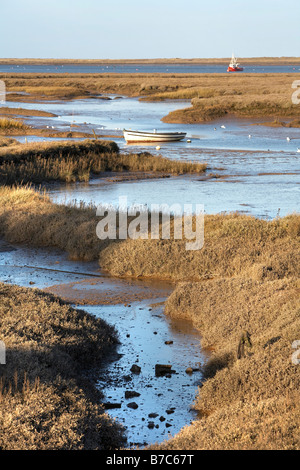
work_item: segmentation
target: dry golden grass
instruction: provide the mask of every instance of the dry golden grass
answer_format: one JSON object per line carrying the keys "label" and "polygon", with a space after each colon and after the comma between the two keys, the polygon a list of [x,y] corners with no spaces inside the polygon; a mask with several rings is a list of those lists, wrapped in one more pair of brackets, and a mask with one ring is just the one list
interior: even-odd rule
{"label": "dry golden grass", "polygon": [[184,427],[179,434],[160,445],[148,447],[150,451],[171,450],[230,450],[299,450],[299,441],[297,437],[297,431],[299,427],[299,395],[294,393],[287,393],[284,397],[262,400],[257,403],[241,402],[234,402],[231,406],[218,409],[207,417],[193,422],[192,425]]}
{"label": "dry golden grass", "polygon": [[158,156],[154,156],[149,153],[131,154],[120,154],[117,143],[108,141],[87,140],[79,142],[65,141],[61,142],[39,143],[22,144],[6,146],[0,149],[0,183],[10,185],[21,183],[43,183],[49,181],[64,181],[68,182],[81,181],[88,181],[91,175],[97,175],[112,172],[139,172],[141,178],[143,172],[154,173],[158,175],[162,174],[203,173],[206,168],[206,164],[175,161]]}
{"label": "dry golden grass", "polygon": [[[84,259],[99,259],[100,265],[115,276],[153,277],[162,279],[185,280],[197,280],[245,275],[253,279],[281,279],[299,273],[299,250],[300,216],[296,214],[271,221],[261,220],[254,217],[235,214],[205,216],[205,238],[204,247],[200,250],[186,251],[186,240],[172,240],[172,231],[170,240],[99,240],[96,235],[96,226],[100,219],[96,214],[96,207],[75,207],[52,204],[48,198],[26,188],[15,188],[1,187],[0,192],[0,233],[11,241],[18,242],[32,241],[35,245],[57,246],[69,252],[72,257]],[[38,232],[35,227],[41,227]]]}
{"label": "dry golden grass", "polygon": [[[246,75],[238,77],[222,77],[218,82],[212,81],[210,86],[207,85],[203,88],[195,87],[189,90],[187,97],[191,99],[192,107],[172,112],[164,118],[164,122],[183,122],[190,123],[208,121],[231,115],[250,118],[273,117],[278,119],[283,117],[290,118],[299,118],[300,114],[300,109],[298,105],[292,103],[292,82],[297,79],[297,76],[278,74],[269,78],[265,75],[254,76]],[[167,93],[155,95],[151,98],[160,99],[164,99],[164,95],[169,96],[176,100],[176,93],[169,94]]]}
{"label": "dry golden grass", "polygon": [[99,367],[117,341],[116,331],[103,321],[63,303],[60,299],[40,291],[11,286],[0,283],[1,302],[0,307],[0,336],[6,347],[6,364],[0,366],[0,449],[5,450],[54,450],[115,449],[124,444],[124,440],[120,426],[110,419],[100,404],[101,394],[96,390],[92,381],[84,378],[83,371],[93,367]]}
{"label": "dry golden grass", "polygon": [[230,277],[244,274],[255,279],[263,278],[278,279],[296,272],[299,268],[299,249],[300,215],[293,215],[271,221],[262,220],[234,213],[226,215],[206,215],[204,225],[205,237],[204,246],[201,250],[191,251],[186,251],[186,240],[134,240],[128,239],[121,243],[109,245],[100,255],[100,265],[111,273],[118,276],[158,277],[162,279],[185,280],[199,280],[226,276]]}
{"label": "dry golden grass", "polygon": [[[99,240],[96,235],[96,225],[98,221],[95,216],[95,207],[78,207],[59,206],[51,203],[49,199],[46,195],[41,195],[33,190],[25,187],[12,188],[6,187],[0,187],[1,215],[0,234],[8,240],[18,243],[32,243],[33,246],[57,246],[68,252],[71,258],[77,259],[88,260],[97,259],[100,250],[103,245],[106,246],[106,241]],[[12,217],[12,212],[15,212],[16,218]],[[18,216],[21,223],[19,227]]]}
{"label": "dry golden grass", "polygon": [[[192,106],[185,109],[174,111],[164,118],[164,122],[189,123],[200,122],[214,119],[229,115],[248,117],[299,118],[300,113],[298,105],[292,103],[292,83],[299,78],[299,74],[295,73],[259,74],[248,74],[243,72],[242,74],[99,74],[66,74],[41,75],[29,74],[8,74],[0,76],[0,79],[5,79],[6,87],[11,93],[7,99],[21,101],[31,101],[37,99],[70,99],[83,96],[90,97],[113,93],[139,97],[148,100],[163,100],[167,99],[178,100],[192,100]],[[29,93],[29,95],[15,94],[21,92]]]}
{"label": "dry golden grass", "polygon": [[[299,278],[295,276],[278,280],[255,280],[244,277],[211,280],[204,283],[184,283],[179,285],[167,301],[166,313],[178,318],[186,318],[192,320],[202,335],[202,345],[210,351],[211,357],[203,367],[204,383],[200,389],[194,406],[198,411],[200,419],[184,429],[172,439],[154,448],[165,449],[273,449],[281,450],[290,449],[299,449],[300,400],[300,384],[299,365],[292,363],[292,342],[300,338],[300,321]],[[246,348],[245,358],[237,359],[237,350],[241,335],[246,329],[251,335],[252,348]]]}
{"label": "dry golden grass", "polygon": [[[237,214],[205,216],[205,245],[200,251],[185,251],[185,240],[99,240],[96,235],[97,218],[93,207],[78,207],[58,206],[50,202],[46,195],[42,196],[30,189],[1,187],[0,192],[0,235],[11,242],[29,243],[35,246],[55,246],[66,250],[72,258],[99,259],[100,266],[116,276],[150,277],[176,280],[179,284],[166,303],[166,315],[192,320],[202,336],[202,343],[211,353],[210,359],[202,366],[205,380],[194,405],[199,412],[199,420],[184,429],[176,436],[153,449],[299,449],[299,365],[292,363],[292,341],[300,339],[299,290],[299,254],[300,216],[296,214],[268,221]],[[252,347],[246,350],[245,358],[237,359],[238,342],[244,329],[251,334]]]}
{"label": "dry golden grass", "polygon": [[75,157],[83,156],[91,152],[99,153],[114,152],[116,153],[120,150],[115,142],[107,141],[90,140],[85,140],[76,142],[68,141],[32,142],[6,148],[0,149],[0,163],[5,162],[12,161],[16,162],[21,161],[33,161],[37,156],[46,158],[55,157],[59,157],[63,158],[70,155],[77,156]]}
{"label": "dry golden grass", "polygon": [[16,129],[20,130],[27,129],[27,126],[21,121],[13,119],[1,118],[0,119],[0,129],[3,130],[7,130]]}
{"label": "dry golden grass", "polygon": [[58,115],[49,112],[38,110],[28,109],[18,108],[2,107],[1,105],[0,110],[0,115],[6,115],[27,116],[32,116],[51,117],[55,117]]}
{"label": "dry golden grass", "polygon": [[18,145],[21,143],[15,139],[7,137],[0,137],[0,148],[14,145]]}

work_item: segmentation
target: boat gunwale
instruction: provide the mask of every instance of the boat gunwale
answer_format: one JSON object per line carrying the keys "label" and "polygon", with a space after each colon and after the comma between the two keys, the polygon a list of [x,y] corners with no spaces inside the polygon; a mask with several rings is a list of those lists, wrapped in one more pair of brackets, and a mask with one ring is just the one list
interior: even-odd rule
{"label": "boat gunwale", "polygon": [[140,135],[160,137],[161,136],[166,137],[171,136],[169,137],[175,136],[184,136],[187,134],[183,132],[150,132],[136,131],[128,130],[124,129],[123,132],[125,134],[136,135],[136,134]]}

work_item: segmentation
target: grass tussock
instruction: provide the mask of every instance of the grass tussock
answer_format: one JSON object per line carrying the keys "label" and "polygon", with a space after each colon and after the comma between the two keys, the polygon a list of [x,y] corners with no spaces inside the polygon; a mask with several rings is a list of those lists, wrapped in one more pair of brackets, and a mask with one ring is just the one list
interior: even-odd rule
{"label": "grass tussock", "polygon": [[115,449],[124,443],[122,428],[109,418],[100,404],[101,395],[95,389],[91,381],[83,378],[82,371],[93,366],[100,367],[108,352],[117,341],[116,331],[103,321],[71,307],[55,297],[36,290],[28,289],[0,284],[1,303],[0,308],[0,336],[6,347],[6,364],[0,365],[0,446],[2,450],[54,450]]}
{"label": "grass tussock", "polygon": [[15,129],[19,130],[23,130],[27,129],[27,126],[21,121],[15,119],[1,118],[0,119],[0,130],[7,130],[7,131]]}
{"label": "grass tussock", "polygon": [[118,146],[114,142],[93,140],[84,140],[86,141],[73,143],[68,141],[37,144],[21,144],[0,149],[0,183],[10,185],[21,183],[41,183],[49,181],[62,181],[66,182],[83,181],[88,181],[92,175],[97,175],[109,172],[135,172],[166,173],[176,175],[183,173],[201,173],[205,171],[206,164],[187,162],[178,162],[158,156],[154,156],[147,152],[138,154],[120,154]]}
{"label": "grass tussock", "polygon": [[13,138],[5,137],[0,137],[0,148],[2,147],[6,147],[15,145],[19,145],[20,143],[19,141]]}
{"label": "grass tussock", "polygon": [[[42,195],[32,189],[24,187],[11,188],[7,187],[0,187],[1,226],[0,231],[1,236],[12,242],[21,243],[29,243],[35,246],[57,246],[69,253],[70,257],[74,259],[89,260],[93,260],[97,259],[100,251],[108,242],[97,239],[96,232],[97,218],[95,217],[96,211],[95,207],[81,206],[81,207],[57,205],[53,204],[45,194]],[[16,217],[12,216],[14,211]]]}
{"label": "grass tussock", "polygon": [[204,219],[204,247],[200,250],[190,251],[186,250],[186,240],[172,240],[172,232],[170,240],[134,240],[128,239],[119,244],[112,244],[100,254],[100,265],[114,275],[130,276],[157,277],[162,279],[185,280],[200,280],[226,276],[230,277],[244,274],[254,279],[278,279],[292,275],[299,270],[299,249],[300,219],[299,215],[293,215],[271,221],[262,220],[234,213],[225,215],[206,215]]}
{"label": "grass tussock", "polygon": [[255,280],[275,280],[299,274],[299,252],[300,216],[296,214],[269,221],[258,219],[254,217],[236,214],[218,215],[206,215],[204,220],[205,240],[202,250],[186,250],[186,240],[174,240],[171,229],[170,239],[153,240],[155,239],[99,240],[96,235],[96,227],[100,219],[96,214],[96,207],[82,207],[55,205],[47,198],[30,189],[1,187],[0,192],[0,234],[11,241],[23,243],[29,240],[37,246],[57,246],[67,251],[74,257],[84,259],[98,259],[101,266],[112,274],[118,276],[150,277],[164,279],[199,281],[205,279],[244,275]]}
{"label": "grass tussock", "polygon": [[245,91],[244,95],[236,97],[235,95],[218,98],[204,99],[195,98],[191,100],[192,107],[174,111],[167,116],[163,118],[163,122],[174,123],[182,122],[185,123],[191,123],[211,121],[217,119],[227,116],[234,116],[246,118],[281,117],[287,117],[289,118],[294,116],[299,117],[299,106],[294,104],[284,96],[260,97],[253,95],[252,96]]}
{"label": "grass tussock", "polygon": [[8,162],[10,161],[17,162],[21,160],[26,161],[34,161],[35,158],[39,156],[44,158],[57,157],[65,158],[71,154],[75,157],[83,156],[91,152],[99,153],[99,154],[107,152],[118,152],[119,148],[115,142],[92,140],[87,139],[87,140],[77,142],[65,141],[35,142],[19,145],[18,146],[0,150],[0,162]]}

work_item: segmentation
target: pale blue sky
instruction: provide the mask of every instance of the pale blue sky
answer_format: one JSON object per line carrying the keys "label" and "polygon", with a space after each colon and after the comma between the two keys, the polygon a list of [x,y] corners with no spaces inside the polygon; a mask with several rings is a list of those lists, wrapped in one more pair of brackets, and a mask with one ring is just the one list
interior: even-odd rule
{"label": "pale blue sky", "polygon": [[300,56],[299,38],[300,0],[148,0],[51,0],[0,0],[0,57],[33,58],[71,58],[118,59],[161,58],[230,57],[233,51],[239,57],[284,56]]}

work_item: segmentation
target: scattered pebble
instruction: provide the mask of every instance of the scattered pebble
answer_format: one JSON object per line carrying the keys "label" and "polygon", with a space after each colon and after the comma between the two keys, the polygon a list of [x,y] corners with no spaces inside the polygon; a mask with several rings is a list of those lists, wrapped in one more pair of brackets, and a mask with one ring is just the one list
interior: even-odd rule
{"label": "scattered pebble", "polygon": [[136,392],[137,391],[132,391],[126,390],[125,393],[125,398],[131,398],[140,396],[140,393]]}
{"label": "scattered pebble", "polygon": [[128,403],[127,406],[128,407],[132,409],[136,409],[138,408],[138,404],[135,402],[130,402],[132,403]]}
{"label": "scattered pebble", "polygon": [[130,370],[133,373],[137,373],[138,375],[141,371],[141,367],[136,364],[133,364]]}

